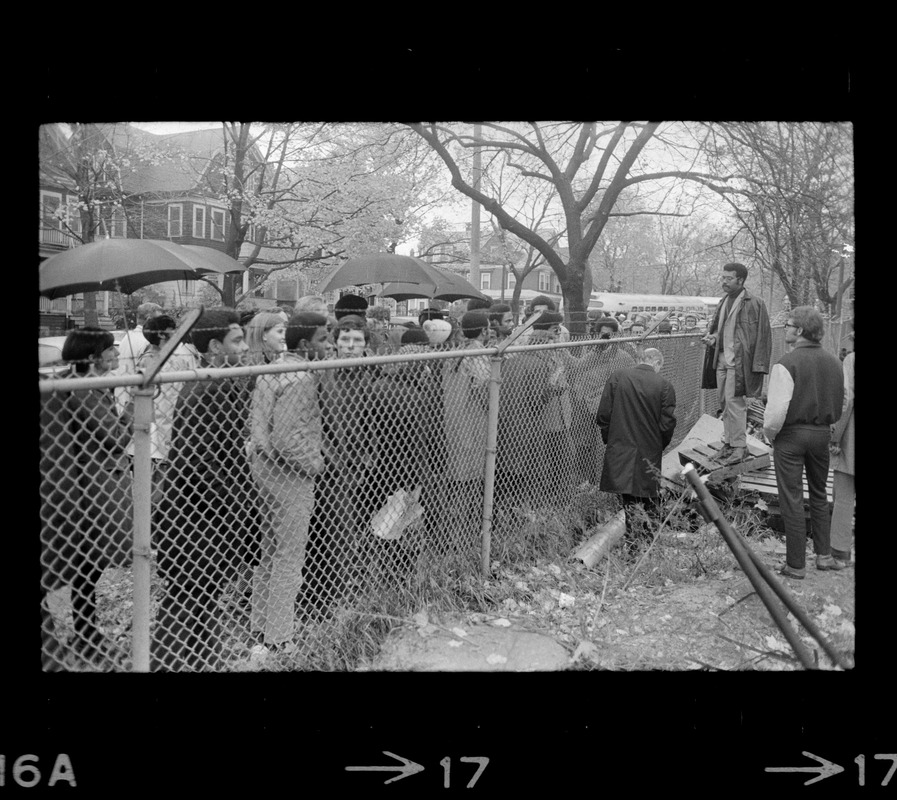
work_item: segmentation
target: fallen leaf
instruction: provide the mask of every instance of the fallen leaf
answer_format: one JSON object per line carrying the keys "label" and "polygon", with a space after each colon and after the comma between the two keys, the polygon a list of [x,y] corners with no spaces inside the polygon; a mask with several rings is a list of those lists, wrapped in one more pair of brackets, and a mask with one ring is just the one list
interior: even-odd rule
{"label": "fallen leaf", "polygon": [[487,663],[492,664],[502,664],[507,663],[507,658],[501,655],[493,653],[489,655],[486,659]]}
{"label": "fallen leaf", "polygon": [[458,640],[450,640],[447,644],[451,647],[459,647],[463,645],[463,642],[462,642]]}
{"label": "fallen leaf", "polygon": [[625,630],[618,628],[616,630],[615,628],[615,633],[622,635],[629,635],[629,632]]}
{"label": "fallen leaf", "polygon": [[429,618],[426,610],[423,610],[413,615],[412,619],[419,628],[427,625],[429,621]]}
{"label": "fallen leaf", "polygon": [[462,637],[467,637],[467,632],[459,627],[451,628],[452,633],[453,633],[457,636]]}
{"label": "fallen leaf", "polygon": [[508,620],[504,618],[500,618],[492,621],[493,625],[501,627],[510,627],[512,623]]}
{"label": "fallen leaf", "polygon": [[557,576],[561,576],[561,569],[558,565],[554,564],[549,564],[547,568],[553,575]]}
{"label": "fallen leaf", "polygon": [[572,595],[561,592],[558,598],[558,603],[561,608],[568,608],[574,606],[576,598]]}

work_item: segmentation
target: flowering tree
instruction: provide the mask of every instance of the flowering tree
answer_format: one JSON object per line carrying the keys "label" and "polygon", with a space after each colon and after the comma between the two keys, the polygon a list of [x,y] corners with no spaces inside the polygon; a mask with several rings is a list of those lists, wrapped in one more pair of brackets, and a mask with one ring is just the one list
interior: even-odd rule
{"label": "flowering tree", "polygon": [[[78,243],[89,243],[104,235],[124,235],[124,228],[131,228],[131,236],[135,235],[127,201],[133,194],[134,178],[144,166],[161,164],[165,157],[141,131],[126,125],[103,125],[76,123],[42,125],[39,130],[39,165],[41,183],[58,186],[77,196],[76,202],[67,206],[59,206],[53,213],[63,234]],[[96,326],[98,322],[95,292],[84,292],[84,324]],[[47,210],[42,208],[42,220]]]}
{"label": "flowering tree", "polygon": [[[258,267],[253,292],[275,271],[287,277],[300,275],[312,284],[338,259],[366,252],[394,251],[397,245],[416,233],[423,213],[441,198],[433,189],[436,164],[431,152],[405,130],[386,125],[288,123],[222,123],[222,149],[209,164],[194,164],[204,190],[226,201],[230,217],[226,239],[226,251],[249,267]],[[233,280],[225,283],[225,303],[234,304],[238,301]]]}

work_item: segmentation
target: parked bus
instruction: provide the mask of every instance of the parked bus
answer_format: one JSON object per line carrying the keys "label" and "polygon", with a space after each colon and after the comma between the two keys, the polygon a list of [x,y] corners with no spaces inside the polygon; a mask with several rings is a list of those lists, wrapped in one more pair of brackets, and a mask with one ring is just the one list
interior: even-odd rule
{"label": "parked bus", "polygon": [[629,315],[635,313],[652,314],[658,312],[673,310],[684,314],[690,312],[699,314],[703,318],[713,314],[719,302],[720,297],[687,296],[652,294],[636,294],[592,292],[588,309],[599,309],[615,315],[621,312]]}

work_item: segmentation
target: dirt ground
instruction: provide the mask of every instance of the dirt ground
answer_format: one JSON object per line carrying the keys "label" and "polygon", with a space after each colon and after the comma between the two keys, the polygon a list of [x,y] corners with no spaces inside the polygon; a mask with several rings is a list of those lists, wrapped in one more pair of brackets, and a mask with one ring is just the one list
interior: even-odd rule
{"label": "dirt ground", "polygon": [[[570,669],[637,670],[797,670],[803,667],[749,580],[732,558],[733,567],[711,577],[701,575],[689,583],[650,579],[617,591],[603,588],[607,561],[588,571],[582,564],[532,566],[527,576],[516,580],[517,598],[505,598],[494,614],[472,613],[434,620],[422,614],[394,632],[375,662],[361,669],[420,671],[521,671]],[[774,572],[784,559],[784,543],[772,535],[753,549],[848,666],[853,664],[855,633],[855,562],[847,570],[817,572],[814,557],[808,553],[806,580],[783,579]],[[818,642],[787,611],[787,619],[820,670],[839,669]],[[609,569],[632,569],[611,557]]]}

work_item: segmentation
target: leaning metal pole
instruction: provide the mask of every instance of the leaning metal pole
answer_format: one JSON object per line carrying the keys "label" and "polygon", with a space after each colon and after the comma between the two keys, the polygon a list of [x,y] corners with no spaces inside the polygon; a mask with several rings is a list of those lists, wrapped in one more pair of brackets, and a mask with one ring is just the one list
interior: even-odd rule
{"label": "leaning metal pole", "polygon": [[780,630],[788,641],[804,668],[809,670],[816,669],[808,651],[788,622],[780,606],[776,603],[773,593],[761,576],[754,563],[737,540],[738,535],[722,515],[716,503],[698,475],[693,464],[689,463],[682,469],[682,474],[692,486],[697,496],[701,513],[707,521],[715,524],[744,572]]}

